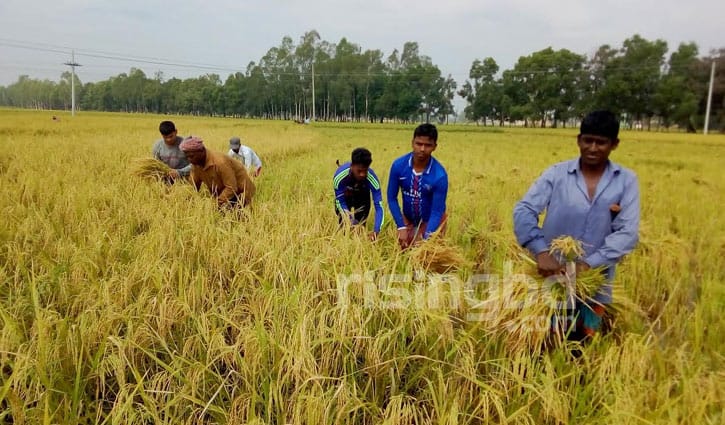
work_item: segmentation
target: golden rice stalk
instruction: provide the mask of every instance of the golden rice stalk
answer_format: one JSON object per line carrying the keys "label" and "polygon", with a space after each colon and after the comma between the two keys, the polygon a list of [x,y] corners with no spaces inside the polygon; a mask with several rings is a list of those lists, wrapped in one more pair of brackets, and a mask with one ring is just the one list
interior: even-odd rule
{"label": "golden rice stalk", "polygon": [[546,339],[550,333],[550,319],[555,312],[551,302],[545,298],[545,294],[537,290],[530,280],[524,274],[517,274],[504,280],[502,286],[490,291],[480,307],[482,312],[483,325],[489,335],[494,338],[503,342],[508,351],[512,353],[517,352],[535,353],[542,348]]}
{"label": "golden rice stalk", "polygon": [[416,270],[421,270],[429,272],[444,273],[462,269],[468,263],[458,246],[452,245],[444,239],[439,237],[435,237],[425,241],[414,247],[411,253],[411,263]]}
{"label": "golden rice stalk", "polygon": [[550,248],[550,254],[560,256],[567,261],[575,261],[579,258],[584,255],[584,248],[583,250],[582,242],[570,236],[562,236],[551,241]]}
{"label": "golden rice stalk", "polygon": [[142,178],[154,180],[160,180],[167,176],[171,168],[161,161],[154,158],[138,158],[133,161],[133,168],[132,173],[136,176]]}
{"label": "golden rice stalk", "polygon": [[571,279],[574,284],[575,293],[578,299],[584,301],[593,298],[596,294],[600,287],[606,283],[606,276],[603,271],[603,267],[596,268],[578,272],[575,276],[571,276],[567,275],[567,279]]}

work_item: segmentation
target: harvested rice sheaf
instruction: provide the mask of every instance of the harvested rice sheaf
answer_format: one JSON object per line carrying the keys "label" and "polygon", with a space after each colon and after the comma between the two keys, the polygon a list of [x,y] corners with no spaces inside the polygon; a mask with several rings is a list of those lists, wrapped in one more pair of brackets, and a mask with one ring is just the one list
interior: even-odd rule
{"label": "harvested rice sheaf", "polygon": [[567,297],[573,297],[577,300],[582,301],[588,300],[595,296],[600,287],[606,283],[606,276],[602,267],[580,271],[576,271],[576,261],[582,257],[584,253],[581,242],[569,236],[565,236],[552,240],[549,253],[565,261],[565,273],[559,275],[554,278],[545,279],[538,274],[536,261],[523,251],[519,252],[517,256],[522,263],[519,272],[525,274],[537,282],[549,292],[551,297],[556,301],[567,301]]}
{"label": "harvested rice sheaf", "polygon": [[411,256],[411,263],[416,270],[422,270],[427,272],[444,273],[461,270],[468,263],[459,247],[448,243],[444,238],[436,237],[425,241],[412,249]]}
{"label": "harvested rice sheaf", "polygon": [[154,158],[139,158],[133,161],[133,175],[142,178],[154,180],[160,180],[167,176],[171,168],[161,161]]}
{"label": "harvested rice sheaf", "polygon": [[589,302],[599,289],[606,281],[606,277],[601,268],[591,269],[576,273],[576,261],[585,253],[580,242],[568,236],[552,241],[550,253],[565,262],[566,272],[546,279],[538,274],[536,261],[526,252],[519,248],[503,272],[503,278],[495,290],[490,290],[485,300],[479,306],[483,314],[486,329],[493,336],[501,340],[511,352],[536,352],[544,347],[546,342],[564,335],[552,333],[552,318],[570,308],[577,302]]}

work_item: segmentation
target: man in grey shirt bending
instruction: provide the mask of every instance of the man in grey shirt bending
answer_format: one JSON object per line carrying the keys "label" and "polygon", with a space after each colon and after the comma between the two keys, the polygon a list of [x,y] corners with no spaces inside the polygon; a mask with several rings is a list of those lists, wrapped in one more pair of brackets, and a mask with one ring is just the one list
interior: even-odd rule
{"label": "man in grey shirt bending", "polygon": [[179,178],[185,178],[189,176],[191,171],[191,165],[184,154],[179,147],[184,138],[177,135],[177,131],[173,122],[169,121],[162,121],[159,126],[159,130],[163,138],[156,141],[152,149],[152,154],[154,158],[163,162],[171,168],[168,174],[168,182],[170,183]]}

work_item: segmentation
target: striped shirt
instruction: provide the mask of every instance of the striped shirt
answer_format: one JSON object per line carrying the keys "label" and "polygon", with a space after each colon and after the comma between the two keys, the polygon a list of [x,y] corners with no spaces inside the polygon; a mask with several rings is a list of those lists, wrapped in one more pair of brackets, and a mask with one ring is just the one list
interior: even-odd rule
{"label": "striped shirt", "polygon": [[[350,167],[351,163],[347,162],[339,167],[334,174],[333,182],[333,186],[335,194],[335,206],[338,212],[347,212],[349,215],[352,207],[359,208],[359,205],[349,205],[353,198],[366,195],[368,200],[371,193],[375,210],[375,215],[374,232],[379,233],[384,220],[384,213],[382,203],[382,194],[380,181],[372,168],[368,168],[367,179],[361,182],[356,181],[354,177],[350,174]],[[355,219],[351,214],[350,218]]]}

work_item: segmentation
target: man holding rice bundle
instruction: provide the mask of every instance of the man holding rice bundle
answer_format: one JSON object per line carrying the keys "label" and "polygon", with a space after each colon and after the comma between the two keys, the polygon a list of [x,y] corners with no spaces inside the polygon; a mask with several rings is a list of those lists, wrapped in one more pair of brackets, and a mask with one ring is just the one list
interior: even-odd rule
{"label": "man holding rice bundle", "polygon": [[251,180],[243,164],[223,154],[206,149],[201,138],[194,136],[186,139],[181,143],[180,148],[192,165],[190,178],[198,191],[203,183],[208,187],[211,193],[215,196],[220,207],[232,207],[249,204],[255,193],[255,185]]}
{"label": "man holding rice bundle", "polygon": [[[603,268],[608,282],[599,289],[592,299],[577,303],[575,310],[578,319],[569,338],[580,339],[592,335],[600,329],[605,306],[612,301],[611,282],[614,276],[615,266],[624,255],[632,251],[638,241],[639,213],[640,206],[638,181],[634,172],[609,160],[610,153],[618,147],[619,122],[616,116],[608,111],[595,111],[587,115],[582,121],[577,141],[580,152],[579,158],[553,165],[540,176],[516,205],[513,212],[514,228],[518,243],[529,250],[535,257],[539,274],[545,277],[564,272],[564,265],[550,251],[552,240],[562,236],[570,236],[582,242],[584,253],[577,260],[577,271],[582,272],[592,268]],[[546,209],[546,215],[542,227],[538,226],[539,216]]]}
{"label": "man holding rice bundle", "polygon": [[156,141],[152,148],[152,154],[154,158],[164,163],[171,168],[168,172],[165,180],[169,183],[173,183],[176,179],[188,177],[191,171],[191,165],[184,154],[180,149],[180,145],[184,139],[177,135],[177,131],[175,125],[172,121],[162,121],[159,126],[159,130],[163,138]]}

